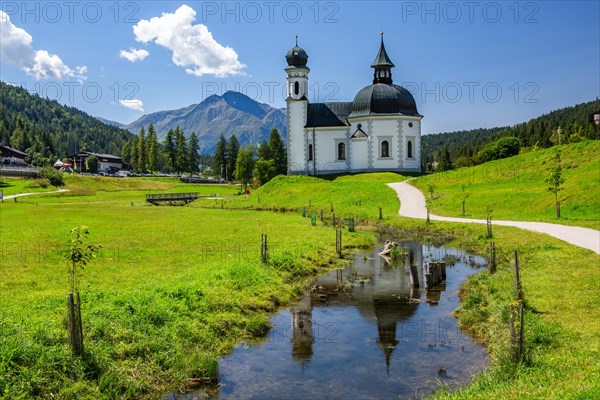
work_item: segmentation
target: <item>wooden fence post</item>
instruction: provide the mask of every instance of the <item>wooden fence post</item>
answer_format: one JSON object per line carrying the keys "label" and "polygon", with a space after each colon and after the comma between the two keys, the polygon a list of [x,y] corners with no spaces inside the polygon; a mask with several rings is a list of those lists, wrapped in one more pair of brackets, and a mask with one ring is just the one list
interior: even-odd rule
{"label": "wooden fence post", "polygon": [[80,297],[78,291],[76,298],[72,292],[69,292],[67,301],[68,317],[68,328],[69,340],[71,344],[72,350],[75,355],[82,355],[84,350],[83,345],[83,337],[81,316]]}
{"label": "wooden fence post", "polygon": [[262,263],[267,263],[268,259],[268,249],[267,238],[267,234],[263,233],[261,236],[261,259]]}
{"label": "wooden fence post", "polygon": [[489,273],[493,275],[496,271],[496,256],[495,243],[492,241],[490,244],[490,254],[489,269]]}
{"label": "wooden fence post", "polygon": [[512,362],[517,363],[522,360],[523,350],[523,327],[524,329],[523,320],[523,303],[519,301],[510,305],[510,344],[511,348],[510,350]]}
{"label": "wooden fence post", "polygon": [[518,251],[514,249],[515,270],[516,295],[516,300],[521,301],[523,300],[521,283],[520,278],[520,269],[519,264]]}
{"label": "wooden fence post", "polygon": [[515,273],[515,285],[516,289],[515,296],[515,301],[510,304],[510,328],[511,350],[511,358],[514,363],[518,363],[522,360],[523,352],[524,313],[522,288],[520,278],[520,268],[518,255],[518,251],[514,249]]}
{"label": "wooden fence post", "polygon": [[340,229],[336,229],[336,252],[337,252],[339,257],[342,258],[342,230]]}
{"label": "wooden fence post", "polygon": [[380,220],[383,219],[382,214],[382,207],[378,207],[379,211],[379,218]]}

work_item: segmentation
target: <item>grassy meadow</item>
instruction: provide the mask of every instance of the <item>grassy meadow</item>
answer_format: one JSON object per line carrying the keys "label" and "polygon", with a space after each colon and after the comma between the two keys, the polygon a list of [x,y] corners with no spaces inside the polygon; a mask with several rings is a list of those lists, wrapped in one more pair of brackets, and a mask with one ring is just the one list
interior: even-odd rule
{"label": "grassy meadow", "polygon": [[[337,216],[354,216],[424,240],[438,235],[452,239],[452,245],[485,256],[490,240],[485,235],[485,226],[422,221],[398,217],[398,198],[384,183],[404,180],[404,176],[389,173],[340,176],[334,179],[280,176],[251,194],[250,200],[236,194],[239,188],[225,185],[186,185],[172,179],[122,179],[74,177],[67,179],[68,193],[43,194],[0,205],[0,238],[2,263],[0,269],[0,398],[154,398],[196,382],[210,382],[218,373],[218,358],[242,340],[257,340],[267,332],[269,315],[282,305],[291,303],[301,292],[307,279],[321,269],[337,265],[334,230],[318,222],[315,227],[298,213],[258,212],[250,209],[260,207],[324,209],[329,216],[332,203]],[[431,397],[442,399],[600,399],[600,280],[599,255],[547,236],[510,227],[494,226],[494,240],[497,248],[498,270],[493,276],[484,271],[469,278],[461,290],[463,302],[456,314],[460,324],[486,343],[493,365],[473,378],[472,383],[456,391],[442,390]],[[485,217],[485,210],[474,204],[493,201],[494,218],[527,218],[543,220],[546,212],[534,204],[507,205],[520,197],[512,195],[515,185],[527,197],[540,190],[553,203],[538,172],[551,153],[546,149],[474,168],[491,168],[520,159],[519,179],[499,176],[494,182],[472,180],[466,209],[469,217]],[[71,228],[81,223],[89,227],[92,241],[103,246],[100,256],[83,271],[81,291],[86,351],[84,358],[72,357],[66,337],[65,323],[66,265],[62,257]],[[589,194],[598,175],[597,144],[583,143],[563,146],[563,162],[572,164],[565,171],[567,183],[585,185],[586,191],[565,185],[564,222],[592,226],[596,197]],[[508,308],[513,296],[513,249],[519,249],[525,304],[525,358],[517,367],[508,362]],[[143,204],[146,192],[193,191],[222,197],[225,210],[220,209],[221,200],[200,199],[186,207],[154,207]],[[418,186],[433,180],[440,196],[434,207],[451,204],[447,215],[456,215],[454,200],[461,184],[448,182],[446,177],[461,170],[440,176],[433,175],[415,180]],[[372,245],[373,233],[344,233],[345,249]],[[268,233],[271,259],[267,267],[260,263],[259,245],[261,233]],[[575,199],[579,199],[579,219],[573,217]],[[383,208],[383,221],[378,221],[378,206]],[[590,159],[575,166],[575,160]]]}
{"label": "grassy meadow", "polygon": [[[39,397],[78,398],[155,398],[195,382],[210,382],[218,373],[217,357],[224,354],[240,341],[258,339],[267,332],[270,313],[300,295],[307,278],[314,275],[318,269],[336,265],[335,231],[322,226],[311,226],[310,221],[298,215],[199,209],[190,207],[159,207],[143,205],[144,194],[151,190],[196,191],[229,195],[237,191],[229,187],[189,185],[182,187],[175,181],[167,181],[74,177],[66,183],[71,192],[33,196],[0,204],[0,237],[2,265],[0,269],[0,396],[12,399]],[[65,326],[65,297],[68,290],[66,262],[62,257],[72,228],[80,224],[88,225],[93,242],[103,246],[100,256],[83,270],[81,282],[82,306],[86,352],[83,358],[72,357],[67,341]],[[366,232],[344,234],[344,244],[349,248],[373,245],[373,235]],[[261,265],[259,248],[261,233],[268,233],[270,249],[270,265]]]}
{"label": "grassy meadow", "polygon": [[[466,201],[465,213],[464,217],[485,219],[487,207],[492,208],[493,219],[539,221],[581,226],[599,230],[600,226],[600,147],[600,141],[585,141],[526,153],[516,156],[479,165],[421,177],[410,182],[427,194],[429,185],[434,184],[436,198],[433,203],[432,212],[439,215],[454,217],[462,217],[463,186],[469,196]],[[554,150],[560,150],[563,168],[564,188],[559,194],[561,205],[561,218],[556,220],[555,213],[554,195],[546,190],[548,185],[543,181],[550,175],[548,171],[553,161]]]}

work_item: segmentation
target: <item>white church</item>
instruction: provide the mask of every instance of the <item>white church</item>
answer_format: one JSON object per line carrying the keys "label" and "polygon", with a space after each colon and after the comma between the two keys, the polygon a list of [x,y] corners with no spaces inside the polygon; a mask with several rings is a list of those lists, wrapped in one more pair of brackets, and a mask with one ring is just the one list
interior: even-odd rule
{"label": "white church", "polygon": [[315,175],[348,172],[366,172],[379,171],[416,172],[421,171],[421,120],[423,116],[419,114],[412,94],[402,86],[393,84],[391,71],[394,66],[385,49],[382,35],[379,51],[371,66],[374,70],[373,84],[365,87],[359,91],[352,102],[312,103],[307,100],[309,67],[307,67],[308,55],[298,44],[287,52],[286,59],[288,65],[285,69],[288,83],[287,112],[287,140],[288,174],[302,174]]}

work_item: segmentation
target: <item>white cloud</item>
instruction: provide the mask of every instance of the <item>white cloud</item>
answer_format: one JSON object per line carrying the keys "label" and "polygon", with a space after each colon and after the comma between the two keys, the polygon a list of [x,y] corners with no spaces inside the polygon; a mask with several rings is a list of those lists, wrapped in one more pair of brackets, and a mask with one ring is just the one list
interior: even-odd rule
{"label": "white cloud", "polygon": [[86,79],[85,74],[88,69],[84,66],[78,66],[75,71],[65,64],[57,54],[50,54],[45,50],[34,50],[31,44],[33,39],[24,29],[16,27],[10,20],[10,17],[5,12],[0,10],[0,52],[2,55],[2,60],[22,68],[26,73],[33,76],[37,79],[49,79],[54,78],[60,80],[75,77],[81,82]]}
{"label": "white cloud", "polygon": [[216,41],[205,25],[192,23],[196,20],[196,11],[186,5],[182,5],[173,13],[164,13],[159,17],[154,17],[149,20],[140,20],[133,28],[137,42],[147,43],[152,41],[172,51],[172,60],[176,66],[186,67],[186,73],[200,76],[207,74],[222,77],[233,75],[244,75],[245,65],[238,60],[238,56],[233,48],[223,46]]}
{"label": "white cloud", "polygon": [[143,106],[143,102],[139,99],[122,99],[118,101],[121,105],[132,110],[143,112],[144,111]]}
{"label": "white cloud", "polygon": [[142,61],[149,55],[149,52],[143,49],[140,49],[130,48],[130,51],[122,50],[120,52],[120,57],[128,60],[133,63],[134,62],[139,60]]}

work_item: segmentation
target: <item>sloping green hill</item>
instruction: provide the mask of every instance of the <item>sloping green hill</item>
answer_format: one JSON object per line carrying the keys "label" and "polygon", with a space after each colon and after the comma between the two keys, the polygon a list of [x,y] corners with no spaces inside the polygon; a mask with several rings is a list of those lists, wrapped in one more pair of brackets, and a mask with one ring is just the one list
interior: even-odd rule
{"label": "sloping green hill", "polygon": [[404,180],[408,177],[393,173],[368,173],[370,174],[346,175],[338,177],[333,180],[307,176],[278,176],[252,193],[250,199],[241,196],[228,202],[227,207],[255,207],[299,208],[306,207],[310,211],[319,212],[323,209],[326,216],[331,215],[331,205],[337,216],[353,216],[361,218],[374,219],[379,218],[379,211],[378,207],[382,207],[383,217],[389,217],[398,213],[399,203],[393,190],[384,184]]}
{"label": "sloping green hill", "polygon": [[[463,189],[470,194],[466,201],[466,210],[465,217],[476,218],[485,218],[487,206],[491,208],[494,219],[508,219],[552,222],[582,226],[596,229],[600,229],[600,203],[598,195],[600,191],[600,141],[585,141],[572,144],[557,146],[479,165],[435,174],[416,179],[412,183],[427,194],[430,183],[434,185],[437,198],[433,203],[432,212],[439,215],[457,217],[462,217],[461,208]],[[561,219],[555,219],[554,196],[546,190],[547,186],[544,181],[549,175],[548,171],[555,150],[560,150],[563,166],[564,188],[559,195],[561,203]]]}
{"label": "sloping green hill", "polygon": [[600,100],[595,100],[556,110],[525,122],[510,126],[491,128],[482,128],[465,131],[440,133],[423,136],[422,140],[424,164],[441,159],[442,148],[447,148],[453,161],[460,157],[472,157],[488,143],[492,142],[502,137],[511,136],[519,138],[523,146],[545,148],[551,147],[554,140],[553,136],[558,128],[562,128],[562,143],[575,142],[582,138],[593,139],[595,135],[594,128],[588,121],[589,114],[597,111],[600,107]]}

